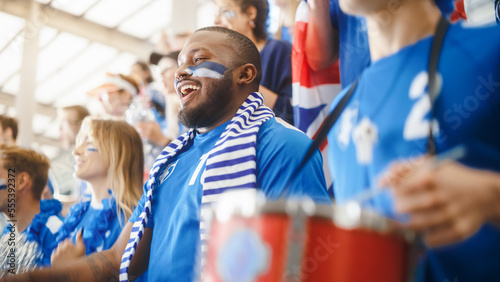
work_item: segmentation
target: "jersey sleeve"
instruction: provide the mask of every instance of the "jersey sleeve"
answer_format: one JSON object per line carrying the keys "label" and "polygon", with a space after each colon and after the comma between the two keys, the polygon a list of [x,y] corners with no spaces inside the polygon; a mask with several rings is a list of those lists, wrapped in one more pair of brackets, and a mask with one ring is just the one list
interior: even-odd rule
{"label": "jersey sleeve", "polygon": [[262,126],[259,132],[257,148],[258,183],[267,198],[275,200],[282,196],[289,197],[302,197],[306,196],[321,204],[331,204],[331,200],[328,194],[325,181],[323,169],[323,160],[319,150],[316,151],[312,157],[303,168],[297,171],[309,147],[312,143],[311,139],[301,132],[295,129],[288,128],[281,124],[275,119],[271,119]]}
{"label": "jersey sleeve", "polygon": [[[144,192],[135,209],[129,219],[129,222],[134,223],[136,222],[140,215],[144,210],[144,208],[146,201],[146,188],[147,182],[144,186]],[[153,228],[154,223],[153,222],[153,212],[151,211],[146,227]]]}

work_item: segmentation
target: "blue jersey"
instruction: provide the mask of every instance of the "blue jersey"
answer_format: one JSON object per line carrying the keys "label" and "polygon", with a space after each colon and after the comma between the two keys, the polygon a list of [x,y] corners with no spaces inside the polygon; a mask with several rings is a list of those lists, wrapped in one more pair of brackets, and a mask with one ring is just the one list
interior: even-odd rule
{"label": "blue jersey", "polygon": [[[338,32],[339,40],[339,59],[340,79],[343,88],[355,81],[361,73],[370,63],[370,55],[366,21],[363,17],[345,14],[340,8],[337,0],[330,0],[330,17],[332,25]],[[448,15],[454,10],[454,5],[452,0],[434,0],[444,15]],[[391,13],[391,8],[387,8],[387,12]],[[399,7],[391,7],[396,9]]]}
{"label": "blue jersey", "polygon": [[330,0],[330,15],[332,26],[338,31],[339,41],[339,58],[340,80],[343,88],[355,81],[360,74],[370,63],[370,55],[367,31],[366,21],[363,17],[348,15],[341,11],[339,7],[338,0]]}
{"label": "blue jersey", "polygon": [[[427,88],[428,79],[427,72],[432,36],[402,49],[397,53],[374,62],[362,74],[356,90],[329,135],[329,160],[335,181],[335,194],[338,202],[342,203],[365,189],[376,187],[379,178],[393,161],[421,156],[426,153],[431,116]],[[500,27],[473,28],[452,24],[445,37],[438,68],[440,78],[440,93],[434,104],[433,124],[438,154],[462,144],[466,147],[467,155],[459,161],[470,167],[500,172],[500,131],[496,130],[500,116],[500,51]],[[425,281],[486,281],[500,281],[500,230],[486,223],[478,233],[463,242],[445,247],[428,250],[422,260]],[[378,210],[386,214],[391,214],[393,207],[392,196],[387,193],[374,198],[370,204]],[[332,104],[332,109],[345,94],[345,89]]]}
{"label": "blue jersey", "polygon": [[[79,231],[83,228],[84,232],[83,237],[86,248],[86,255],[108,249],[113,245],[118,238],[123,227],[120,223],[115,206],[109,207],[93,207],[91,204],[83,214],[80,222],[76,226],[71,234],[72,241],[76,244],[76,237]],[[122,224],[125,224],[125,219],[122,217]],[[72,215],[69,213],[68,218]],[[107,209],[103,212],[103,208]]]}
{"label": "blue jersey", "polygon": [[[21,234],[25,235],[28,241],[36,241],[42,254],[41,259],[38,264],[39,267],[43,267],[50,266],[51,262],[50,258],[53,250],[56,235],[63,223],[63,219],[64,219],[60,213],[63,205],[56,199],[51,199],[49,200],[40,200],[40,212],[35,216],[30,224]],[[11,232],[11,230],[15,230],[16,226],[12,229],[10,221],[1,235],[3,236]],[[6,245],[0,248],[10,248]]]}
{"label": "blue jersey", "polygon": [[276,102],[273,108],[273,110],[278,118],[279,117],[293,125],[292,88],[292,73],[291,60],[292,46],[290,43],[283,40],[277,40],[269,39],[260,53],[262,62],[262,79],[260,83],[263,86],[269,89],[278,95]]}
{"label": "blue jersey", "polygon": [[[150,251],[148,277],[150,281],[192,281],[195,277],[196,256],[200,235],[200,221],[199,214],[203,190],[200,180],[208,153],[213,147],[228,124],[226,123],[209,132],[196,135],[192,143],[185,146],[180,153],[170,161],[170,165],[157,177],[161,184],[155,192],[152,210],[154,215],[149,218],[147,227],[153,228],[153,236]],[[327,193],[322,167],[322,159],[318,150],[308,166],[292,177],[293,170],[298,167],[308,147],[312,142],[306,135],[296,130],[287,128],[272,118],[261,126],[257,137],[256,158],[258,175],[257,184],[270,199],[277,199],[285,189],[286,184],[290,178],[294,178],[292,186],[285,194],[299,196],[307,195],[317,202],[326,203],[332,203]],[[145,199],[145,193],[129,221],[134,223],[143,210]]]}

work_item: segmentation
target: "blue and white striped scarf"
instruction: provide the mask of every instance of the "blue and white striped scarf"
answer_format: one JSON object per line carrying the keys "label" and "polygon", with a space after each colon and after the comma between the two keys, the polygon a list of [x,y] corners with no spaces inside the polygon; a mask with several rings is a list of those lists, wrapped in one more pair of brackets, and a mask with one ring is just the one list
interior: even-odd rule
{"label": "blue and white striped scarf", "polygon": [[[230,189],[257,189],[256,164],[256,149],[257,135],[261,125],[274,116],[272,110],[263,105],[263,95],[257,92],[250,94],[234,116],[209,154],[201,181],[203,186],[202,211],[207,209],[210,203],[215,202],[221,193]],[[187,144],[192,141],[195,135],[195,130],[190,130],[168,145],[157,159],[150,172],[150,176],[147,185],[146,203],[142,212],[133,226],[129,241],[123,254],[120,269],[120,282],[128,281],[128,273],[130,262],[141,239],[151,211],[154,191],[157,187],[156,180],[165,165]],[[201,240],[204,241],[205,225],[202,219],[200,223]]]}

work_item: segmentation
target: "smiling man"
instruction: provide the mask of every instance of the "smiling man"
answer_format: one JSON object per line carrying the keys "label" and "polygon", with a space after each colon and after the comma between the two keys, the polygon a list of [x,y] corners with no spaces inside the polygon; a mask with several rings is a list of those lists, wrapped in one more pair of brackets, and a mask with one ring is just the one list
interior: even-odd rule
{"label": "smiling man", "polygon": [[[276,199],[283,195],[308,196],[317,202],[330,203],[322,170],[322,161],[319,150],[300,172],[295,172],[312,141],[301,132],[284,126],[263,103],[262,95],[258,92],[261,75],[261,63],[257,48],[247,37],[224,28],[210,27],[199,30],[190,37],[179,56],[179,67],[176,73],[176,86],[181,103],[180,116],[182,122],[192,129],[171,143],[158,158],[151,171],[150,179],[144,187],[145,192],[136,209],[116,243],[110,250],[94,254],[65,267],[29,273],[31,281],[75,281],[108,280],[119,277],[122,282],[137,277],[147,269],[149,281],[191,281],[196,279],[197,251],[200,247],[200,234],[204,232],[199,213],[218,198],[219,193],[233,189],[260,189],[269,199]],[[13,278],[28,279],[27,275]]]}

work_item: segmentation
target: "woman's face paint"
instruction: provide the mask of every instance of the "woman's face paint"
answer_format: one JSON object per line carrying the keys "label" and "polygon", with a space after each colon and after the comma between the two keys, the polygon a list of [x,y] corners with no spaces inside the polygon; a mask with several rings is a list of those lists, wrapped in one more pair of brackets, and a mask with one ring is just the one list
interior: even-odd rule
{"label": "woman's face paint", "polygon": [[6,189],[7,187],[7,181],[4,179],[0,179],[0,191]]}

